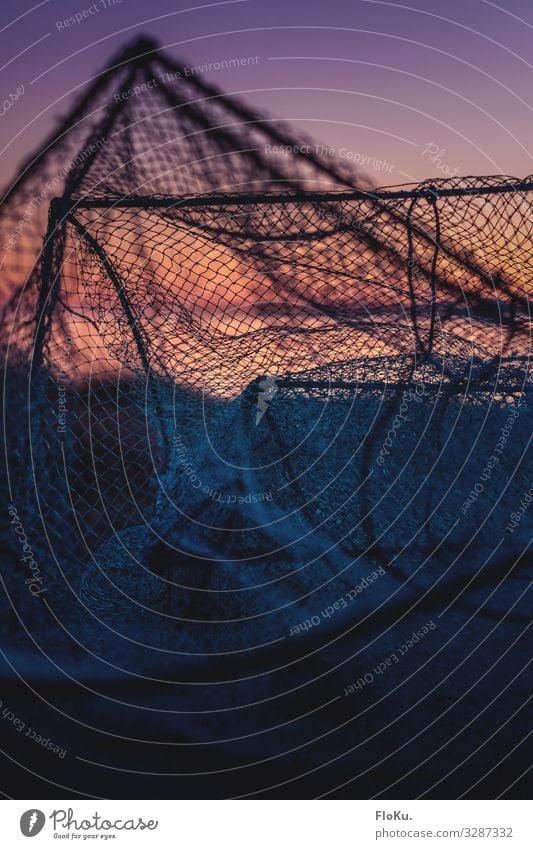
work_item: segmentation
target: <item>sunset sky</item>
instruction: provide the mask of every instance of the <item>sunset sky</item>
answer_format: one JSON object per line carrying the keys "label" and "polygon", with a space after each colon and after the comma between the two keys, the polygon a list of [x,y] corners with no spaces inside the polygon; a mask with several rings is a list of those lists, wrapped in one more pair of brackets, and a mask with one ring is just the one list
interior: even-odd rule
{"label": "sunset sky", "polygon": [[374,0],[330,0],[326,3],[279,0],[232,0],[218,3],[118,0],[21,0],[4,0],[0,12],[1,69],[3,103],[0,109],[0,175],[3,184],[66,112],[77,94],[123,44],[144,32],[153,36],[176,58],[189,67],[235,58],[251,60],[237,68],[209,71],[205,77],[255,107],[286,119],[332,149],[334,156],[365,166],[375,185],[389,185],[438,176],[501,173],[522,177],[533,172],[531,141],[533,8],[528,0],[505,0],[505,6],[485,0],[409,0],[404,4]]}

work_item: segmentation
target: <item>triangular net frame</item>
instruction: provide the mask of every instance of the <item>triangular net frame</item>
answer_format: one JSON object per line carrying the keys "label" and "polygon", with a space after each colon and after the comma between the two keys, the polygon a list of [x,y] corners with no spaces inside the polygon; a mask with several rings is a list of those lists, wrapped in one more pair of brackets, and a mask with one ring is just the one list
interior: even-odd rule
{"label": "triangular net frame", "polygon": [[[527,652],[530,521],[524,494],[532,489],[530,403],[531,178],[463,178],[381,191],[317,153],[315,146],[193,77],[143,40],[116,57],[6,192],[0,212],[3,278],[12,294],[2,316],[4,427],[10,524],[3,537],[5,601],[3,679],[11,711],[69,750],[65,761],[31,763],[38,799],[64,785],[81,794],[116,794],[117,772],[129,796],[213,798],[288,793],[375,798],[515,793],[529,766],[521,713],[528,701]],[[6,755],[19,737],[6,722]],[[35,712],[28,701],[28,685],[39,702]]]}
{"label": "triangular net frame", "polygon": [[[233,486],[255,450],[258,432],[248,426],[274,399],[303,397],[329,403],[330,399],[397,399],[414,380],[432,397],[506,406],[524,396],[530,346],[531,181],[498,176],[438,181],[395,190],[374,190],[361,176],[323,158],[312,143],[294,139],[280,124],[261,117],[188,73],[145,40],[122,53],[100,76],[39,154],[25,166],[3,200],[4,277],[16,286],[3,318],[9,367],[6,379],[12,405],[7,428],[8,451],[21,465],[9,481],[10,491],[46,506],[46,535],[64,540],[66,512],[84,554],[112,528],[113,534],[143,521],[177,473],[176,432],[194,422],[201,406],[216,418],[219,438],[235,420],[232,404],[240,398],[238,448],[231,456]],[[378,434],[366,435],[365,452],[383,440],[383,421]],[[281,457],[290,436],[277,433],[274,440]]]}

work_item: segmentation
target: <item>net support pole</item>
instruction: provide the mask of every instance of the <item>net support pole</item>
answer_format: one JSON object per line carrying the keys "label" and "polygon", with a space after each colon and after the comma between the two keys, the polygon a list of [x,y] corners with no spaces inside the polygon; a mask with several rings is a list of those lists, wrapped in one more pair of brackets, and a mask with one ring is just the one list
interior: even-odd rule
{"label": "net support pole", "polygon": [[64,238],[63,225],[67,212],[63,198],[53,198],[49,207],[47,230],[43,244],[39,286],[39,295],[35,319],[36,325],[34,350],[31,362],[31,369],[34,374],[42,367],[44,358],[44,347],[54,307],[58,297],[60,272],[62,262]]}

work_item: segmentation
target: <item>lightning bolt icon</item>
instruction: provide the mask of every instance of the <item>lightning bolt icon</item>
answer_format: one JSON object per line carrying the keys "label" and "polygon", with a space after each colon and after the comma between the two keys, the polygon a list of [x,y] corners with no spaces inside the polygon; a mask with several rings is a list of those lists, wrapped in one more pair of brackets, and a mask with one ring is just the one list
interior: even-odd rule
{"label": "lightning bolt icon", "polygon": [[30,817],[29,822],[29,826],[28,831],[30,832],[32,831],[37,820],[37,814],[34,810]]}
{"label": "lightning bolt icon", "polygon": [[275,395],[279,391],[274,377],[267,376],[261,379],[259,383],[259,390],[257,399],[257,403],[255,423],[257,426],[267,411],[270,403]]}

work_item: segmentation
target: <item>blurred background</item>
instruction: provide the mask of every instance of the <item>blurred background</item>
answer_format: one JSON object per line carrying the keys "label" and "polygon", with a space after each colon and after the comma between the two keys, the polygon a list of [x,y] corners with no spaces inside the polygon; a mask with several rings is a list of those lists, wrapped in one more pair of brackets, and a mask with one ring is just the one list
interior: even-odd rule
{"label": "blurred background", "polygon": [[500,173],[521,177],[533,172],[531,150],[531,45],[533,10],[528,0],[506,0],[505,6],[485,0],[417,0],[404,4],[374,0],[338,0],[289,3],[284,0],[231,0],[198,4],[191,0],[153,0],[149,3],[126,0],[4,0],[0,13],[1,82],[4,100],[0,108],[0,179],[5,185],[21,163],[69,109],[78,94],[126,41],[147,32],[186,67],[202,69],[207,79],[259,109],[284,118],[330,149],[328,154],[366,169],[375,185],[397,184],[432,177]]}

